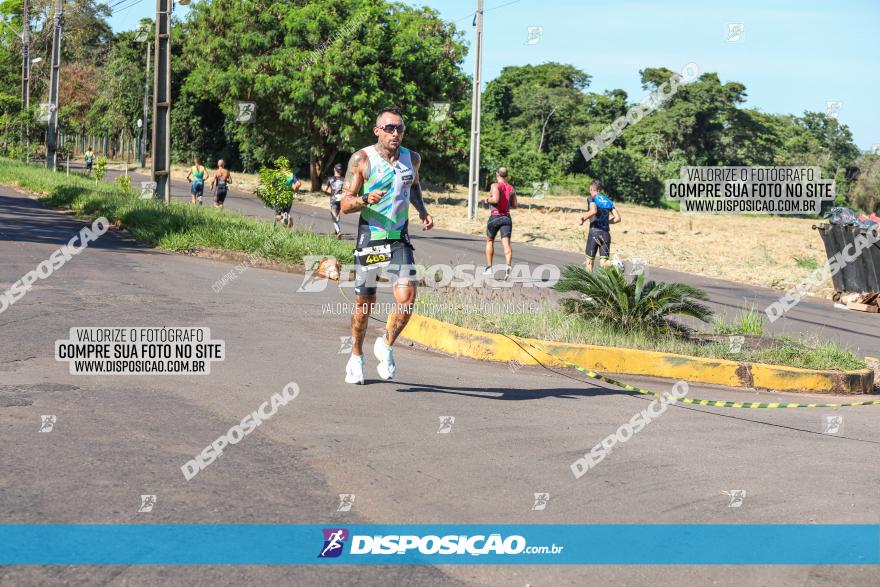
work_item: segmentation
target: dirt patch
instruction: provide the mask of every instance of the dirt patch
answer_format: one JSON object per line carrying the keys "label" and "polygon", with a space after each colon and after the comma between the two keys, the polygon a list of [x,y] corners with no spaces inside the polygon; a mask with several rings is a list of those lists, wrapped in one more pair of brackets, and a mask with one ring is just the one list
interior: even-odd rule
{"label": "dirt patch", "polygon": [[256,256],[251,254],[237,251],[230,251],[208,248],[198,248],[185,251],[181,253],[197,257],[223,261],[236,264],[245,264],[249,266],[290,273],[305,273],[305,268],[303,264],[298,264],[283,262]]}

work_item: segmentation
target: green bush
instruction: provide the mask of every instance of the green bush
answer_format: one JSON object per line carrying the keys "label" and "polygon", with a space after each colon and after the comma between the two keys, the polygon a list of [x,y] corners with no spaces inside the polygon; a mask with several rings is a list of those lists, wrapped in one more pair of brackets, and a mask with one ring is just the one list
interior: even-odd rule
{"label": "green bush", "polygon": [[625,275],[615,267],[601,268],[589,273],[583,266],[567,265],[562,272],[562,277],[553,288],[559,292],[579,294],[577,298],[564,298],[560,304],[564,311],[579,315],[585,319],[597,319],[622,331],[643,331],[672,332],[679,328],[668,320],[672,315],[683,315],[706,321],[712,316],[712,311],[700,302],[709,299],[703,290],[685,284],[645,281],[643,273],[636,275],[632,281],[628,281]]}
{"label": "green bush", "polygon": [[130,189],[131,185],[131,176],[127,175],[119,175],[115,181],[117,185],[121,190],[126,192]]}
{"label": "green bush", "polygon": [[94,171],[96,182],[102,180],[106,172],[107,162],[108,162],[106,157],[102,155],[96,159]]}
{"label": "green bush", "polygon": [[292,201],[294,190],[287,184],[292,172],[287,158],[281,156],[276,159],[273,166],[261,168],[259,172],[259,181],[254,194],[270,208],[288,207]]}
{"label": "green bush", "polygon": [[639,204],[656,206],[660,203],[663,196],[663,185],[653,170],[653,161],[641,155],[627,151],[619,147],[611,146],[600,151],[590,163],[590,175],[602,181],[609,196],[616,201],[625,201]]}

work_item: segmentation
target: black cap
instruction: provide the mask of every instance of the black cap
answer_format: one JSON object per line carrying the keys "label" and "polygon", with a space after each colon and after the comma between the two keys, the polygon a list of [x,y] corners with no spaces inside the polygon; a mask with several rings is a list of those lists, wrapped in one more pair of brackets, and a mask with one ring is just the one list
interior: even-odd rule
{"label": "black cap", "polygon": [[334,170],[339,170],[340,172],[343,168],[342,164],[337,163],[337,164],[334,165]]}

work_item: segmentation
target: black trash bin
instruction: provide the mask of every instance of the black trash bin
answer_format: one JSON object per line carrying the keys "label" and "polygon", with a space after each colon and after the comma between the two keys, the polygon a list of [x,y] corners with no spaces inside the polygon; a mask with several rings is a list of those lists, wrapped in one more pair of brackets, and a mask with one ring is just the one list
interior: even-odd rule
{"label": "black trash bin", "polygon": [[[880,242],[875,242],[863,251],[854,261],[842,264],[840,270],[831,278],[835,290],[859,293],[880,292]],[[848,245],[853,245],[849,250],[854,251],[855,237],[860,234],[867,236],[867,230],[859,227],[829,224],[812,226],[820,233],[827,256],[829,260],[839,253]]]}

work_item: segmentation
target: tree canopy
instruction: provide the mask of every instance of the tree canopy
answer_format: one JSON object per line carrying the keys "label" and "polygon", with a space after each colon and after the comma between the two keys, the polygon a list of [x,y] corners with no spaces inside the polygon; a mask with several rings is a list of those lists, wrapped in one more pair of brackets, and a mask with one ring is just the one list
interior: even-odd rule
{"label": "tree canopy", "polygon": [[[406,145],[423,154],[423,179],[436,183],[464,182],[467,175],[471,95],[470,77],[461,69],[468,48],[463,33],[433,10],[382,0],[205,0],[193,4],[185,19],[175,19],[172,28],[172,154],[176,161],[224,158],[235,169],[254,171],[284,155],[296,170],[309,172],[314,190],[334,162],[345,162],[352,152],[372,142],[373,117],[381,107],[393,104],[403,109],[407,126]],[[866,209],[878,207],[875,160],[859,153],[849,129],[835,118],[816,112],[773,114],[745,106],[746,86],[709,71],[678,87],[675,93],[639,121],[626,126],[617,138],[587,162],[579,149],[675,74],[664,66],[648,65],[638,73],[644,94],[630,97],[622,90],[591,91],[592,75],[572,64],[552,62],[508,67],[487,84],[483,97],[481,168],[484,179],[501,164],[509,167],[514,183],[545,182],[584,192],[591,177],[601,178],[614,198],[655,205],[661,201],[663,179],[677,176],[682,165],[816,165],[838,181],[838,203],[851,201]],[[93,0],[66,1],[59,120],[65,132],[131,136],[142,113],[145,47],[132,30],[113,34],[108,24],[109,5]],[[20,43],[5,26],[0,34],[0,150],[9,156],[20,152],[23,123],[34,114],[20,112]],[[32,0],[32,56],[44,58],[32,68],[32,105],[47,100],[51,47],[52,0]],[[20,1],[2,0],[0,14],[13,28],[22,29]],[[236,102],[255,102],[257,115],[249,122],[237,122]],[[449,102],[449,116],[432,116],[433,102]]]}

